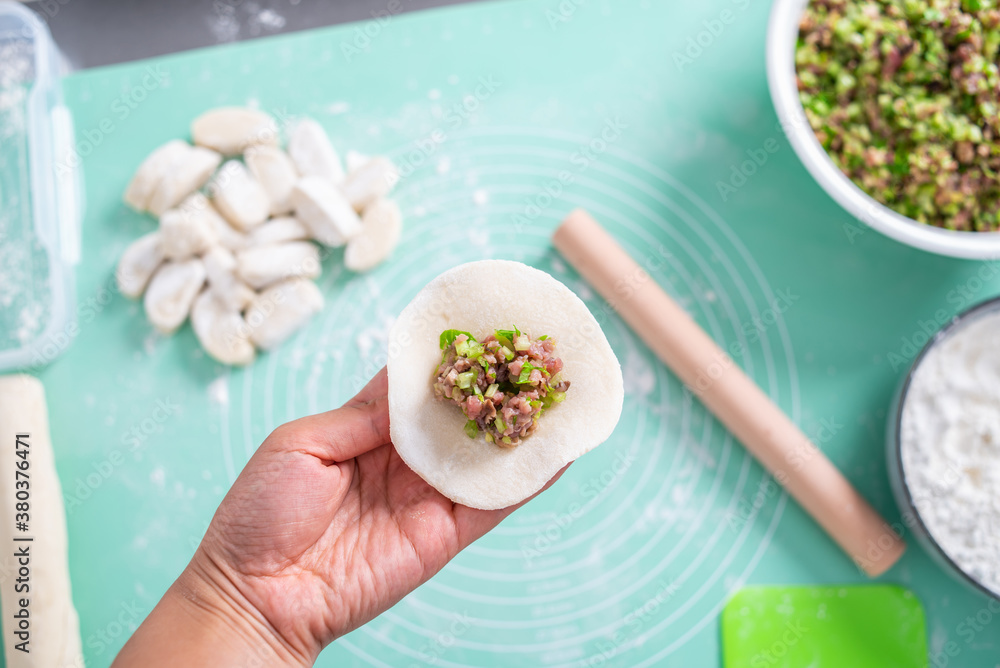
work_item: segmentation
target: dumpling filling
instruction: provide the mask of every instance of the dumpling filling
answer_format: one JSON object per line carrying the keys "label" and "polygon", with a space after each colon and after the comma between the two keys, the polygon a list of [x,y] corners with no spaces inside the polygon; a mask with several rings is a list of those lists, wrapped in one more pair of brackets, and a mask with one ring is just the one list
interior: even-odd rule
{"label": "dumpling filling", "polygon": [[496,330],[479,341],[468,332],[447,329],[440,335],[440,346],[443,351],[442,360],[434,377],[434,390],[436,398],[456,404],[466,417],[465,433],[475,439],[481,431],[486,440],[503,448],[513,448],[536,430],[539,419],[544,411],[564,400],[570,383],[560,377],[564,362],[555,354],[556,342],[546,335],[535,339],[515,328],[511,330]]}

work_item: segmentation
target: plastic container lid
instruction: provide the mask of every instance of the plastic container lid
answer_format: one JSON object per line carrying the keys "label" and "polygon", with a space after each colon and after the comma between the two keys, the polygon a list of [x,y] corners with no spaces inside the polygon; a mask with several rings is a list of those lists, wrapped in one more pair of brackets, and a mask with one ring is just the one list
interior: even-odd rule
{"label": "plastic container lid", "polygon": [[0,2],[0,371],[44,366],[64,351],[76,336],[74,268],[79,258],[79,232],[82,207],[78,162],[74,150],[71,117],[64,105],[59,84],[60,56],[44,23],[33,12],[14,2]]}

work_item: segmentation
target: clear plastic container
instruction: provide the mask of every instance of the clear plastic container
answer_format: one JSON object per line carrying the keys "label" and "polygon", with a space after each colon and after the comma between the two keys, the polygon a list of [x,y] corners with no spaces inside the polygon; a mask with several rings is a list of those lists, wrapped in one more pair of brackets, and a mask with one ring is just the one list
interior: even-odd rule
{"label": "clear plastic container", "polygon": [[74,269],[79,257],[79,234],[82,205],[78,162],[75,158],[71,118],[62,100],[59,78],[61,60],[47,27],[33,12],[18,3],[0,1],[0,371],[39,367],[50,362],[67,348],[76,334]]}
{"label": "clear plastic container", "polygon": [[996,315],[1000,310],[1000,296],[980,303],[959,314],[932,337],[916,357],[910,369],[899,386],[889,413],[891,417],[887,426],[887,447],[889,479],[894,496],[913,535],[924,549],[939,566],[956,580],[983,594],[1000,600],[1000,591],[995,591],[978,580],[955,562],[934,537],[924,522],[914,501],[907,481],[903,458],[903,449],[901,437],[903,412],[911,382],[916,371],[929,352],[978,318]]}

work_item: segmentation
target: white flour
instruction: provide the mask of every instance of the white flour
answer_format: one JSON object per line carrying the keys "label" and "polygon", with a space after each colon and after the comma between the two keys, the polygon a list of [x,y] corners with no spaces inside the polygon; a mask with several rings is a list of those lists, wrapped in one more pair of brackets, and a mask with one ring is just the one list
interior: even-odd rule
{"label": "white flour", "polygon": [[903,410],[901,429],[902,455],[904,474],[918,512],[932,536],[953,561],[989,589],[1000,594],[1000,314],[987,314],[961,326],[927,354],[913,376]]}

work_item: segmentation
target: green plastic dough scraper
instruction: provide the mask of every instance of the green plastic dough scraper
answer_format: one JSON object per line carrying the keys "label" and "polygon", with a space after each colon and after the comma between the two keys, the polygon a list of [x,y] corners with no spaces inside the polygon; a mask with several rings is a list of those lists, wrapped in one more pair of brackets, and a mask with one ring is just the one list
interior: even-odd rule
{"label": "green plastic dough scraper", "polygon": [[721,616],[723,668],[925,668],[928,664],[924,611],[919,601],[911,591],[898,586],[865,585],[820,587],[804,586],[755,586],[742,589],[727,604]]}

